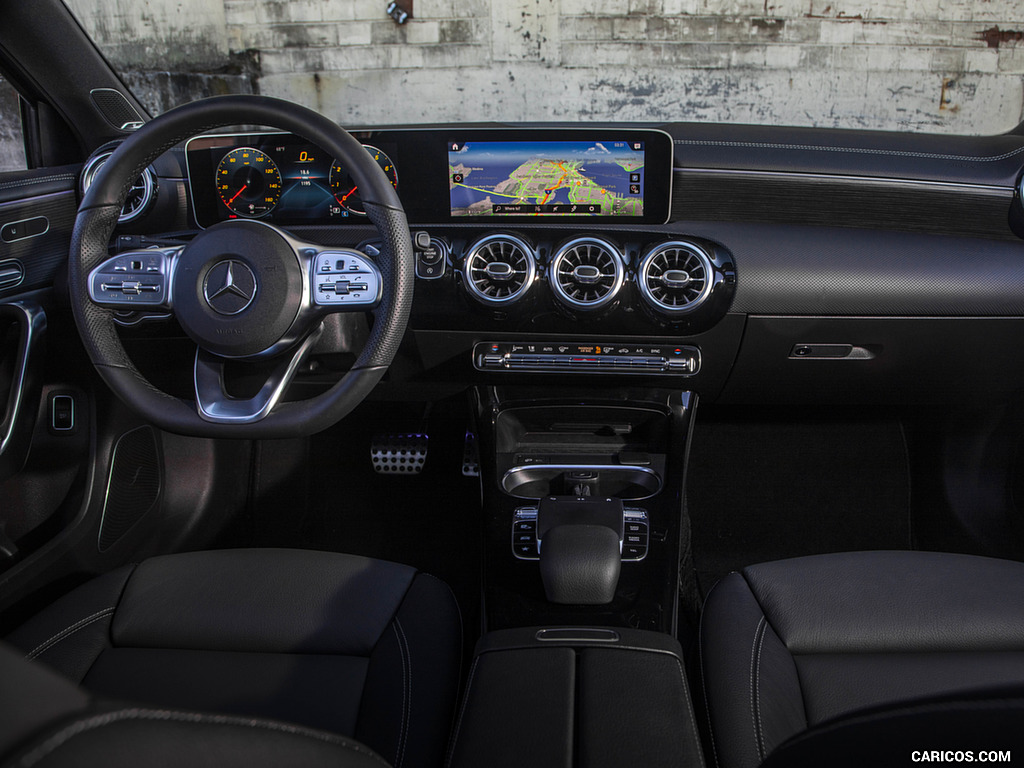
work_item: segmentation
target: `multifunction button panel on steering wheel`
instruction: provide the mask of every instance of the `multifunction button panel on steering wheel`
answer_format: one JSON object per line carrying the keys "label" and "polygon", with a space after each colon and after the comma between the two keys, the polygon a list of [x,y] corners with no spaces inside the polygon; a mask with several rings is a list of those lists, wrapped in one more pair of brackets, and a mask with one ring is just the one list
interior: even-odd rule
{"label": "multifunction button panel on steering wheel", "polygon": [[170,261],[177,249],[165,250],[138,251],[111,259],[103,263],[91,273],[89,285],[90,297],[98,304],[114,304],[121,306],[134,304],[159,306],[165,303],[167,298],[167,277],[170,266]]}
{"label": "multifunction button panel on steering wheel", "polygon": [[313,281],[314,302],[319,305],[375,305],[381,298],[381,284],[377,268],[362,254],[352,251],[321,252],[315,257]]}

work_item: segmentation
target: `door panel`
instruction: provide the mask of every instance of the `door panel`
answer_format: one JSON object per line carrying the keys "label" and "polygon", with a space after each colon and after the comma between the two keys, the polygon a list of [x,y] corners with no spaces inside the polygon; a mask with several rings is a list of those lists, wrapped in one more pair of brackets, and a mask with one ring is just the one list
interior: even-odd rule
{"label": "door panel", "polygon": [[51,285],[66,261],[77,209],[76,183],[78,166],[64,166],[57,168],[0,174],[0,301],[27,291]]}
{"label": "door panel", "polygon": [[[24,556],[26,548],[36,547],[31,534],[48,521],[55,520],[71,489],[65,478],[77,476],[88,460],[88,442],[76,438],[81,418],[88,410],[81,389],[75,397],[57,399],[55,411],[52,397],[42,398],[55,381],[77,382],[83,374],[66,349],[77,344],[76,330],[52,287],[63,278],[77,207],[77,166],[62,167],[0,174],[0,572]],[[55,415],[70,422],[69,429],[62,429],[63,423],[50,423]],[[62,449],[73,442],[76,450],[68,452]]]}

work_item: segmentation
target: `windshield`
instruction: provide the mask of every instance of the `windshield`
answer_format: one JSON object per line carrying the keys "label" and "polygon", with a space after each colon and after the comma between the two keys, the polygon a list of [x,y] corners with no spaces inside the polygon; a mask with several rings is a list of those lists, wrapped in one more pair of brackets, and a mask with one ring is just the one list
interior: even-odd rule
{"label": "windshield", "polygon": [[154,0],[133,4],[110,0],[65,0],[80,21],[130,87],[154,114],[204,95],[254,91],[303,103],[348,126],[483,121],[698,121],[973,134],[1001,133],[1021,123],[1024,59],[1024,4],[1017,0],[858,0],[458,0],[401,0],[393,15],[410,11],[403,24],[389,16],[387,0]]}

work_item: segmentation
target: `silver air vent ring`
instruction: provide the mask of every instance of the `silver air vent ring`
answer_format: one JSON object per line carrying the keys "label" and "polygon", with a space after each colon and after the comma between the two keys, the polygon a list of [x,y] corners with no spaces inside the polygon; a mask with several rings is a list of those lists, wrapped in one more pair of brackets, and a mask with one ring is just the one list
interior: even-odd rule
{"label": "silver air vent ring", "polygon": [[642,297],[649,306],[660,314],[671,317],[687,315],[697,309],[711,295],[714,271],[710,256],[703,248],[690,241],[670,241],[658,245],[641,260],[637,274],[637,281]]}
{"label": "silver air vent ring", "polygon": [[476,241],[469,249],[463,263],[462,273],[466,287],[473,297],[484,304],[495,305],[509,305],[523,297],[534,282],[536,275],[536,263],[532,247],[518,237],[507,234],[493,234]]}
{"label": "silver air vent ring", "polygon": [[587,236],[573,239],[561,246],[552,258],[548,274],[549,284],[557,299],[572,310],[596,310],[607,306],[613,302],[621,289],[625,276],[624,259],[616,246],[603,238]]}
{"label": "silver air vent ring", "polygon": [[[121,224],[136,220],[149,210],[156,197],[157,187],[156,175],[151,166],[147,167],[133,184],[117,221]],[[83,197],[93,182],[99,170],[112,155],[114,151],[105,151],[92,157],[87,163],[82,172],[80,179],[80,192]]]}

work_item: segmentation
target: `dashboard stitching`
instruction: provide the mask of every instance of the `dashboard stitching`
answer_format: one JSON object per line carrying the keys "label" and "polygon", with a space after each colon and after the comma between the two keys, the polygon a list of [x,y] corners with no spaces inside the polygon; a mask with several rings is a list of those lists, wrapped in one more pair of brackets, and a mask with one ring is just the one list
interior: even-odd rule
{"label": "dashboard stitching", "polygon": [[975,162],[994,162],[1006,159],[1024,153],[1024,147],[1000,155],[985,157],[975,157],[963,155],[959,155],[864,148],[785,144],[771,143],[676,139],[674,144],[681,145],[708,146],[765,149],[798,150],[907,157]]}
{"label": "dashboard stitching", "polygon": [[72,174],[57,175],[35,178],[36,179],[0,183],[0,189],[11,189],[19,187],[30,186],[57,181],[72,180],[76,177]]}

